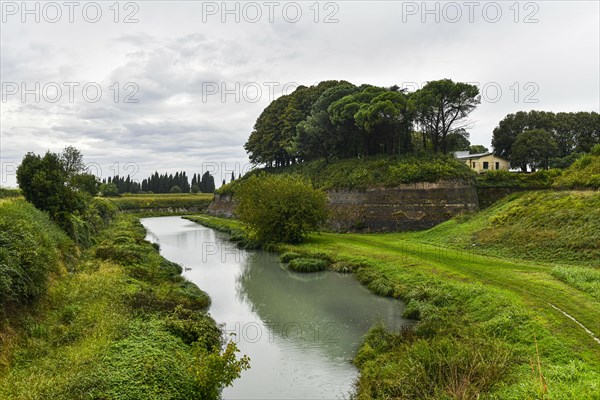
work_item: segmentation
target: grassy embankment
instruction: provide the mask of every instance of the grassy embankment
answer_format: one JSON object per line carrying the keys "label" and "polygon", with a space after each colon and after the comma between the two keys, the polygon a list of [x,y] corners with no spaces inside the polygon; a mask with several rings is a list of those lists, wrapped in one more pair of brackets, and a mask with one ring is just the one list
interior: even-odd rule
{"label": "grassy embankment", "polygon": [[243,365],[235,362],[235,347],[229,346],[221,353],[222,337],[219,328],[205,311],[211,302],[208,296],[194,285],[182,278],[180,267],[162,258],[155,247],[144,240],[145,230],[134,217],[119,214],[110,225],[94,237],[94,245],[85,249],[79,248],[41,212],[22,200],[0,200],[0,281],[2,318],[0,322],[0,399],[165,399],[216,398],[221,387],[227,384]]}
{"label": "grassy embankment", "polygon": [[[528,192],[511,196],[481,213],[452,220],[425,232],[382,234],[314,234],[303,244],[278,246],[278,251],[327,260],[332,270],[355,270],[356,277],[375,293],[404,300],[407,305],[406,316],[420,320],[412,332],[390,333],[377,326],[368,335],[355,360],[362,373],[356,390],[359,398],[483,398],[506,399],[540,398],[555,399],[600,399],[600,345],[583,328],[560,311],[567,313],[600,337],[600,272],[600,192],[563,191],[559,192]],[[236,221],[203,216],[189,218],[200,223],[239,235],[241,227]]]}
{"label": "grassy embankment", "polygon": [[120,211],[128,213],[133,213],[137,216],[144,217],[176,214],[181,215],[190,214],[204,211],[208,206],[212,200],[214,194],[201,193],[195,194],[188,193],[184,194],[129,194],[118,197],[112,197],[106,198],[118,207]]}
{"label": "grassy embankment", "polygon": [[219,188],[216,193],[233,193],[238,185],[250,176],[259,172],[299,174],[311,180],[315,187],[326,189],[364,189],[377,186],[384,187],[392,187],[401,184],[420,182],[436,182],[440,180],[448,180],[458,179],[471,180],[475,178],[475,173],[461,161],[449,156],[401,156],[393,157],[387,156],[369,157],[358,159],[334,160],[329,161],[319,160],[296,164],[283,168],[266,168],[253,170],[241,178]]}

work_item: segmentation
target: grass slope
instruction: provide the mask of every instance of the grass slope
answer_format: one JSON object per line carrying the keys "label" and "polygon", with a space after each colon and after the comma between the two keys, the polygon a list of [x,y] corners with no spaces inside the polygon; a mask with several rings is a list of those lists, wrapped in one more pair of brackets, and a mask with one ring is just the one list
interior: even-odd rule
{"label": "grass slope", "polygon": [[[392,187],[407,183],[424,182],[434,182],[447,179],[462,179],[469,180],[474,179],[475,173],[462,162],[450,156],[427,156],[370,157],[358,159],[333,160],[328,162],[321,160],[301,163],[282,168],[266,168],[251,171],[250,175],[259,172],[299,174],[311,180],[316,187],[324,189],[364,189],[368,187]],[[241,180],[234,181],[218,189],[216,193],[233,193],[239,183],[249,176],[247,173]]]}
{"label": "grass slope", "polygon": [[[561,261],[567,276],[560,276],[554,264],[516,260],[509,257],[499,257],[499,247],[490,249],[490,255],[480,246],[460,248],[471,241],[471,232],[486,228],[485,220],[503,215],[512,205],[536,203],[538,207],[548,210],[574,209],[583,216],[596,204],[598,193],[565,192],[558,194],[547,194],[548,198],[536,198],[537,194],[526,194],[514,197],[465,221],[454,221],[424,233],[366,234],[341,234],[325,233],[311,236],[303,245],[279,245],[279,252],[292,252],[299,256],[327,259],[335,270],[355,271],[356,277],[375,293],[404,300],[407,304],[406,316],[418,319],[417,327],[411,332],[388,332],[376,326],[367,337],[355,360],[362,374],[356,385],[356,397],[363,399],[383,398],[436,399],[512,399],[535,398],[558,399],[600,399],[600,345],[582,328],[559,310],[567,313],[600,337],[600,301],[591,291],[571,282],[586,278],[598,283],[597,269],[586,268],[591,274],[584,274],[567,262],[574,253],[566,252],[566,260],[561,260],[559,251],[554,261]],[[236,232],[242,228],[233,221],[203,216],[196,221]],[[564,235],[581,223],[578,215],[562,221]]]}
{"label": "grass slope", "polygon": [[482,212],[457,218],[441,224],[428,231],[406,234],[406,236],[420,241],[463,249],[471,249],[475,247],[479,253],[498,256],[560,263],[565,262],[600,266],[600,192],[590,191],[541,191],[521,193],[509,196]]}

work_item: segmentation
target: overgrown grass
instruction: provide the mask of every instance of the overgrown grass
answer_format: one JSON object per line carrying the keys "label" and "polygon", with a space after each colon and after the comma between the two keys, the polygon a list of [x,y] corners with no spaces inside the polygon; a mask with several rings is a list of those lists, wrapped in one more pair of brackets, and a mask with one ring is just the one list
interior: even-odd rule
{"label": "overgrown grass", "polygon": [[174,212],[188,211],[193,212],[200,212],[206,209],[212,200],[213,194],[197,193],[199,194],[144,194],[140,195],[134,194],[124,195],[120,197],[111,197],[107,199],[114,203],[121,211],[134,212],[158,212],[166,210],[170,210]]}
{"label": "overgrown grass", "polygon": [[288,269],[297,272],[304,272],[306,273],[322,271],[328,268],[328,262],[322,259],[312,258],[295,258],[288,263]]}
{"label": "overgrown grass", "polygon": [[597,145],[591,153],[581,157],[572,165],[559,177],[555,180],[554,185],[555,187],[578,188],[583,188],[600,189],[600,145]]}
{"label": "overgrown grass", "polygon": [[[287,261],[314,256],[326,260],[346,271],[355,271],[356,278],[376,294],[401,299],[406,303],[405,316],[419,321],[409,332],[389,332],[378,326],[369,333],[355,360],[362,374],[356,384],[355,397],[362,399],[389,398],[424,399],[513,399],[536,398],[561,399],[597,399],[600,392],[600,365],[598,344],[589,334],[553,306],[567,313],[599,336],[600,301],[587,290],[579,288],[574,282],[590,281],[589,271],[576,271],[564,279],[553,264],[527,262],[488,256],[482,246],[470,246],[472,229],[485,227],[488,219],[506,212],[510,201],[523,201],[522,196],[514,196],[501,205],[477,215],[453,221],[446,228],[422,233],[368,234],[312,234],[305,243],[298,245],[281,245],[276,248]],[[561,201],[577,203],[577,215],[590,212],[593,193],[566,192],[527,200],[542,208],[555,209]],[[222,224],[234,229],[236,221],[202,216],[201,221],[217,226]],[[568,268],[569,253],[558,253],[553,260]],[[565,232],[582,222],[577,218],[563,220]],[[463,239],[470,245],[468,251],[460,247]],[[459,230],[460,224],[472,224]],[[593,283],[598,278],[592,273]]]}
{"label": "overgrown grass", "polygon": [[60,275],[65,273],[66,269],[73,266],[75,256],[77,252],[72,242],[49,218],[47,214],[38,210],[30,204],[22,200],[0,200],[0,328],[2,327],[8,307],[17,307],[27,305],[45,293],[51,274]]}
{"label": "overgrown grass", "polygon": [[511,172],[503,170],[499,170],[489,171],[478,175],[476,179],[477,186],[483,188],[491,188],[495,187],[504,188],[539,189],[551,188],[556,178],[561,176],[563,170],[555,169],[549,170],[540,170],[533,173],[523,173]]}
{"label": "overgrown grass", "polygon": [[[402,184],[420,182],[436,182],[440,180],[462,179],[471,181],[475,176],[474,172],[462,162],[451,156],[426,156],[371,157],[358,159],[335,160],[328,162],[324,160],[319,160],[292,165],[284,168],[263,168],[264,172],[298,174],[311,180],[315,187],[325,189],[365,189],[369,187],[392,187]],[[255,169],[240,180],[234,181],[218,189],[216,193],[234,193],[239,182],[260,171]]]}
{"label": "overgrown grass", "polygon": [[588,293],[593,296],[596,300],[600,301],[600,268],[568,266],[557,266],[552,269],[552,276],[578,289]]}
{"label": "overgrown grass", "polygon": [[230,342],[224,350],[221,332],[206,310],[211,301],[207,295],[180,275],[181,267],[160,257],[155,247],[144,240],[145,231],[139,222],[131,216],[121,215],[100,236],[97,244],[85,251],[72,273],[54,280],[42,302],[25,312],[14,316],[9,330],[2,331],[3,337],[13,337],[9,356],[2,352],[7,361],[0,371],[0,399],[162,399],[217,398],[221,388],[230,384],[247,366],[247,358],[237,359],[235,346]]}
{"label": "overgrown grass", "polygon": [[599,266],[600,260],[600,193],[592,191],[545,191],[541,192],[527,192],[509,196],[487,209],[477,214],[457,218],[441,224],[428,231],[407,234],[418,240],[465,249],[477,248],[477,252],[506,257],[553,262],[576,262]]}

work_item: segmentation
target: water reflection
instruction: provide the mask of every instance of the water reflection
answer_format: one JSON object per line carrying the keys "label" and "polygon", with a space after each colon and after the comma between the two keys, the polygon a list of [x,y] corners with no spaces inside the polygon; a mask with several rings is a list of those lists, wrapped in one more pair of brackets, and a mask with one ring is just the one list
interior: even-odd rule
{"label": "water reflection", "polygon": [[145,218],[142,222],[148,231],[148,239],[160,242],[162,255],[191,269],[183,274],[210,294],[212,299],[211,314],[218,322],[223,323],[226,331],[233,334],[242,352],[251,357],[251,368],[230,388],[225,389],[222,396],[227,399],[278,399],[293,398],[330,399],[346,395],[357,372],[350,362],[363,336],[375,321],[382,320],[391,328],[398,329],[407,322],[400,317],[404,306],[401,302],[372,295],[351,276],[327,272],[308,274],[295,273],[284,269],[272,253],[239,250],[221,234],[177,217]]}

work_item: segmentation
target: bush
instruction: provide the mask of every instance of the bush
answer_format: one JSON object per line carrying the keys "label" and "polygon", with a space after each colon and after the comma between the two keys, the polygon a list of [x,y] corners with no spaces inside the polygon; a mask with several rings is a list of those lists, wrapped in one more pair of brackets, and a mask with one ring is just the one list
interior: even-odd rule
{"label": "bush", "polygon": [[234,195],[238,203],[235,212],[248,230],[251,238],[264,243],[277,242],[296,243],[300,242],[311,232],[317,230],[327,217],[327,195],[322,191],[314,189],[309,181],[298,176],[288,175],[274,175],[260,174],[247,178]]}
{"label": "bush", "polygon": [[600,153],[600,144],[592,148],[591,153],[583,156],[573,163],[573,165],[565,171],[563,175],[557,178],[554,183],[554,186],[558,187],[577,188],[592,188],[596,189],[600,188],[600,155],[594,155]]}
{"label": "bush", "polygon": [[118,196],[119,193],[118,188],[115,183],[110,182],[112,183],[105,183],[100,186],[99,190],[103,197],[109,197]]}
{"label": "bush", "polygon": [[21,303],[31,300],[45,292],[50,273],[59,269],[61,249],[65,255],[73,251],[72,244],[60,229],[52,223],[46,214],[36,209],[32,205],[20,200],[13,201],[0,201],[0,313],[3,306],[11,302]]}
{"label": "bush", "polygon": [[223,341],[222,333],[213,319],[207,314],[202,312],[189,310],[179,305],[175,309],[170,316],[166,317],[166,326],[169,331],[183,340],[187,344],[198,343],[204,348],[210,351],[214,349],[219,349]]}
{"label": "bush", "polygon": [[316,272],[325,270],[328,266],[327,261],[321,259],[311,258],[295,258],[290,261],[288,267],[291,270],[297,272]]}
{"label": "bush", "polygon": [[171,186],[170,193],[182,193],[182,191],[180,187],[176,185],[172,187]]}
{"label": "bush", "polygon": [[301,257],[302,256],[298,253],[294,252],[286,252],[280,255],[280,261],[284,263],[288,263],[293,260]]}

